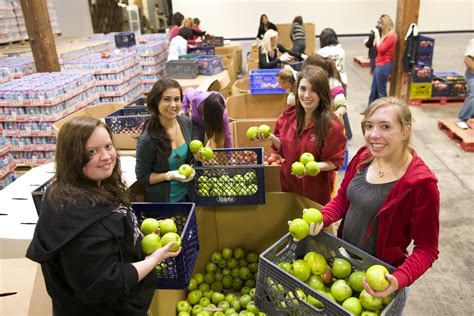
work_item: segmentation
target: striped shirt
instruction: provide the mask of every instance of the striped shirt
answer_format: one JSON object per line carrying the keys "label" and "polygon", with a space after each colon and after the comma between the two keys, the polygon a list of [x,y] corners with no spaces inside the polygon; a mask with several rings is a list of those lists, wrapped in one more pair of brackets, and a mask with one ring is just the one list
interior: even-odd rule
{"label": "striped shirt", "polygon": [[292,25],[291,34],[291,38],[293,41],[298,40],[305,40],[305,31],[304,26],[296,23],[293,23]]}

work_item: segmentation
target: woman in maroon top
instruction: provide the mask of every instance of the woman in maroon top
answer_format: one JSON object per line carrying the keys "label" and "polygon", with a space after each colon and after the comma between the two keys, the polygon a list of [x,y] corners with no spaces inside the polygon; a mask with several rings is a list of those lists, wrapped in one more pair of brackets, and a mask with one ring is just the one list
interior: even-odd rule
{"label": "woman in maroon top", "polygon": [[[336,170],[343,166],[344,154],[347,141],[342,123],[331,110],[331,92],[329,86],[329,80],[324,70],[318,67],[307,66],[299,73],[297,81],[297,92],[296,105],[288,107],[280,116],[276,123],[274,133],[268,138],[272,143],[272,148],[285,159],[281,169],[280,178],[282,191],[297,193],[323,205],[330,201],[336,178]],[[301,154],[306,152],[312,153],[320,168],[320,172],[315,176],[307,176],[297,177],[291,173],[291,166],[295,161],[299,161]],[[261,134],[258,139],[263,139]]]}

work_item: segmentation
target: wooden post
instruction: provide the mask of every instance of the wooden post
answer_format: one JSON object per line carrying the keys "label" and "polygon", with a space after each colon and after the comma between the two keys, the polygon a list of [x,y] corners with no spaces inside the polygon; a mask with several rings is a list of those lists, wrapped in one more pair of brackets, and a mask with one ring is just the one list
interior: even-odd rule
{"label": "wooden post", "polygon": [[50,21],[46,0],[21,0],[21,5],[31,48],[35,63],[37,72],[60,72],[60,67]]}
{"label": "wooden post", "polygon": [[395,24],[395,31],[397,35],[397,43],[393,61],[393,68],[390,89],[390,95],[394,95],[399,98],[408,102],[410,86],[410,76],[404,72],[403,58],[406,45],[405,37],[411,23],[418,23],[418,19],[420,3],[420,0],[397,0],[397,14]]}

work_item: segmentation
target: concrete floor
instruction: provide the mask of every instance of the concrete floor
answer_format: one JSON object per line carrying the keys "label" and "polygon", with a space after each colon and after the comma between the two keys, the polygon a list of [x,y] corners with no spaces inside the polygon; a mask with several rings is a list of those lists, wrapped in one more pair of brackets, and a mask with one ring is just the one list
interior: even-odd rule
{"label": "concrete floor", "polygon": [[[474,153],[465,152],[437,128],[438,119],[455,118],[461,106],[448,106],[410,106],[414,120],[412,143],[418,154],[435,173],[439,181],[438,185],[441,195],[439,257],[431,269],[411,286],[404,315],[414,316],[435,315],[474,315],[474,275],[472,270],[474,266],[474,239],[472,233],[473,226],[474,196]],[[367,68],[362,68],[352,61],[354,56],[366,55],[367,51],[363,43],[364,37],[347,37],[339,39],[346,52],[346,67],[349,79],[348,88],[348,104],[350,120],[354,137],[349,143],[349,150],[351,158],[364,141],[360,129],[361,111],[366,108],[371,82],[371,77]],[[435,38],[435,46],[433,67],[434,71],[456,71],[464,74],[463,54],[469,40],[474,34],[456,34],[428,35]],[[251,42],[243,42],[244,57],[249,50]]]}

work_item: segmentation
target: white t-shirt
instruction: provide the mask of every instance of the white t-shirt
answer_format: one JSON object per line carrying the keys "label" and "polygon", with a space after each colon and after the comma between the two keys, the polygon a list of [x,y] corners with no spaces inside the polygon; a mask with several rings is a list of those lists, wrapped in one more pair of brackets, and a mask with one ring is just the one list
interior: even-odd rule
{"label": "white t-shirt", "polygon": [[347,85],[348,79],[347,75],[345,71],[345,52],[340,43],[339,45],[331,46],[327,46],[323,48],[319,49],[317,53],[323,57],[330,57],[334,60],[337,70],[338,70],[341,77],[342,82],[346,85]]}
{"label": "white t-shirt", "polygon": [[474,38],[470,40],[465,52],[464,56],[470,56],[474,58]]}
{"label": "white t-shirt", "polygon": [[187,54],[187,41],[181,36],[178,35],[172,39],[169,46],[168,57],[167,61],[174,60],[179,60],[179,56]]}

